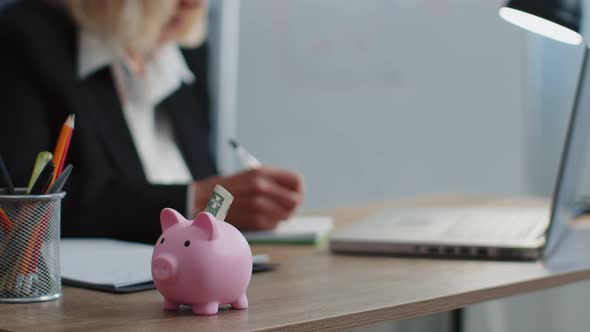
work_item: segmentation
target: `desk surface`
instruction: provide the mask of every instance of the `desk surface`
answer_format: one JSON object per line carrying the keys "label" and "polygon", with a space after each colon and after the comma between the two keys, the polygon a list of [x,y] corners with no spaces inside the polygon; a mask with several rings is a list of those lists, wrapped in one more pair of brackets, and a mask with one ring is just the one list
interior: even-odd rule
{"label": "desk surface", "polygon": [[[0,329],[39,331],[61,330],[84,331],[108,329],[149,331],[153,330],[188,331],[204,331],[339,330],[373,323],[414,317],[457,308],[480,302],[590,279],[590,270],[556,274],[549,272],[540,261],[531,263],[391,258],[387,257],[365,257],[330,255],[326,245],[318,247],[290,246],[255,246],[253,250],[255,254],[268,253],[280,266],[276,271],[254,275],[248,293],[250,305],[248,310],[222,310],[219,315],[207,317],[191,315],[190,310],[171,312],[162,310],[162,299],[157,291],[118,295],[65,287],[63,298],[52,302],[27,304],[0,304]],[[458,203],[489,204],[491,200],[479,199],[446,199],[422,200],[368,205],[323,212],[335,217],[338,226],[356,221],[380,207],[397,205],[406,206]]]}

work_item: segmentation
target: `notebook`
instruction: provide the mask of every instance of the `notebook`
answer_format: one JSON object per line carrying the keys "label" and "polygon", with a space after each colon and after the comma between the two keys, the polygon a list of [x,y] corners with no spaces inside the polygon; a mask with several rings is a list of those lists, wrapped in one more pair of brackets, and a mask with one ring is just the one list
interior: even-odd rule
{"label": "notebook", "polygon": [[244,232],[245,238],[251,243],[280,244],[317,244],[327,237],[333,227],[333,222],[332,218],[323,216],[297,216],[281,222],[275,229],[268,231]]}
{"label": "notebook", "polygon": [[[108,239],[62,239],[60,245],[60,261],[62,280],[63,284],[73,286],[117,293],[126,293],[150,289],[154,289],[151,273],[151,259],[153,251],[152,245]],[[268,263],[271,259],[266,255],[258,255],[253,258],[254,263],[253,272],[259,272],[268,270],[272,267]]]}

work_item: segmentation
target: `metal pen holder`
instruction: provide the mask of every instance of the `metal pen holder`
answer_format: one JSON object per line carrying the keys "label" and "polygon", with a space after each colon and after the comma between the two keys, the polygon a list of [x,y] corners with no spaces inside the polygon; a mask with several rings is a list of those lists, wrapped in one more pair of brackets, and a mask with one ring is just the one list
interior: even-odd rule
{"label": "metal pen holder", "polygon": [[61,297],[61,286],[59,256],[61,201],[65,196],[65,192],[43,195],[26,195],[26,189],[17,189],[15,195],[7,195],[5,190],[0,190],[0,302],[22,303],[53,300]]}

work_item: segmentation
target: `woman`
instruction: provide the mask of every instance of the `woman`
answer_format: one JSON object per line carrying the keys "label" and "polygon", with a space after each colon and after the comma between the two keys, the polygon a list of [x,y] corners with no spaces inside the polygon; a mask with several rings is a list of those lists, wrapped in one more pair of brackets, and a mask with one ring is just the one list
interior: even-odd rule
{"label": "woman", "polygon": [[3,125],[0,129],[0,149],[17,184],[23,187],[28,181],[38,151],[53,151],[60,128],[69,114],[76,114],[76,122],[67,162],[74,164],[74,171],[66,188],[62,219],[62,236],[108,237],[147,242],[155,242],[160,232],[158,218],[161,208],[171,207],[191,215],[203,209],[215,184],[221,184],[233,194],[235,199],[227,219],[241,229],[266,229],[274,227],[278,221],[289,217],[301,203],[304,194],[301,176],[285,170],[266,167],[225,177],[216,176],[216,169],[210,148],[210,110],[207,86],[207,50],[205,42],[206,6],[202,0],[153,1],[149,0],[76,0],[56,1],[20,0],[0,13],[0,103]]}

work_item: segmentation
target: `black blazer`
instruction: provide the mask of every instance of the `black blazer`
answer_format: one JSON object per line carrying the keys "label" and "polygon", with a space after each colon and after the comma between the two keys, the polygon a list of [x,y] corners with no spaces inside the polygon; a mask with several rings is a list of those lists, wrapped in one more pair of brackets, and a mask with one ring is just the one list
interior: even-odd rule
{"label": "black blazer", "polygon": [[[50,2],[35,0],[22,0],[0,12],[0,150],[17,185],[23,187],[27,185],[37,153],[44,150],[53,151],[59,131],[68,114],[76,113],[75,129],[66,163],[74,163],[74,171],[65,189],[67,195],[63,202],[62,215],[62,236],[108,237],[153,243],[160,235],[159,214],[163,207],[172,207],[184,213],[186,206],[186,185],[153,185],[148,183],[125,121],[109,69],[105,68],[82,80],[77,77],[78,38],[76,27],[63,8]],[[162,103],[173,125],[177,144],[194,178],[199,179],[216,174],[216,169],[210,149],[209,101],[207,88],[206,46],[182,52],[196,78],[194,83],[185,85]]]}

